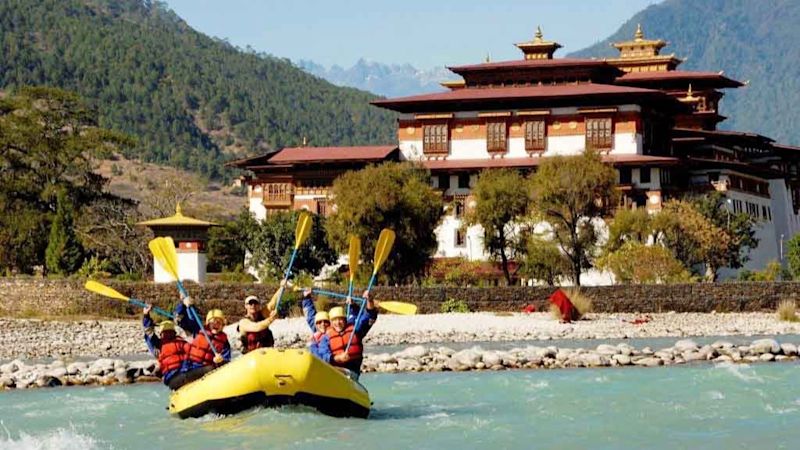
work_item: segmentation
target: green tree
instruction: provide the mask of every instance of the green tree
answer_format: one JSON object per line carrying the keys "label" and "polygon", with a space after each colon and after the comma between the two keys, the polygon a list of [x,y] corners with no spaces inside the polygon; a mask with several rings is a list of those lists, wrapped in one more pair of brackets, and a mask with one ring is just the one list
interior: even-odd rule
{"label": "green tree", "polygon": [[643,208],[632,209],[624,208],[617,209],[608,225],[608,239],[603,250],[607,253],[616,251],[628,242],[635,242],[646,244],[654,232],[652,216]]}
{"label": "green tree", "polygon": [[691,199],[692,206],[718,228],[723,230],[728,236],[727,260],[723,266],[735,269],[741,268],[749,259],[749,250],[758,247],[758,239],[756,238],[755,221],[749,214],[743,212],[735,213],[725,206],[726,198],[722,193],[716,191],[710,194],[701,196]]}
{"label": "green tree", "polygon": [[238,266],[243,266],[245,261],[245,254],[247,250],[247,242],[250,236],[260,228],[258,223],[253,216],[247,209],[243,209],[235,220],[227,221],[218,227],[212,227],[209,231],[209,238],[207,244],[208,270],[212,272],[221,272],[225,270],[232,270]]}
{"label": "green tree", "polygon": [[544,159],[536,172],[531,178],[534,215],[548,223],[552,231],[552,236],[571,263],[571,276],[576,285],[580,285],[580,274],[584,269],[589,267],[595,256],[599,236],[593,219],[599,219],[608,214],[616,204],[617,194],[614,169],[609,165],[603,163],[599,155],[589,150],[578,156],[555,156]]}
{"label": "green tree", "polygon": [[571,263],[561,251],[556,243],[550,239],[535,235],[529,237],[527,244],[527,249],[522,262],[520,272],[528,277],[545,283],[550,286],[555,285],[558,280],[562,277],[570,275],[572,270]]}
{"label": "green tree", "polygon": [[597,260],[597,266],[602,269],[609,270],[614,276],[617,283],[648,284],[677,283],[684,283],[693,281],[691,273],[680,261],[675,258],[669,250],[660,245],[646,245],[637,241],[631,241],[624,244],[612,252],[606,254]]}
{"label": "green tree", "polygon": [[[299,211],[270,213],[262,222],[251,222],[246,219],[242,219],[248,234],[245,247],[251,256],[248,265],[258,268],[259,278],[264,279],[277,279],[282,278],[291,256],[295,243],[295,232]],[[316,276],[325,264],[333,264],[337,258],[337,254],[328,244],[324,231],[325,221],[324,217],[317,215],[313,215],[312,229],[309,237],[300,248],[294,262],[293,273],[297,274],[302,271]]]}
{"label": "green tree", "polygon": [[800,234],[798,234],[786,242],[786,257],[788,261],[789,269],[791,274],[795,280],[800,280]]}
{"label": "green tree", "polygon": [[529,192],[525,187],[526,181],[518,171],[505,169],[491,170],[481,172],[472,192],[476,201],[476,205],[466,216],[466,225],[480,225],[484,231],[483,244],[493,259],[500,261],[502,270],[507,283],[511,285],[511,274],[508,267],[510,259],[514,259],[524,254],[524,233],[520,229],[522,220],[527,212],[529,200]]}
{"label": "green tree", "polygon": [[93,172],[96,160],[130,144],[131,140],[124,136],[98,127],[92,110],[75,94],[51,88],[24,88],[0,99],[0,166],[4,169],[0,180],[0,205],[4,212],[0,218],[0,268],[29,273],[35,265],[44,265],[50,224],[57,207],[57,193],[63,193],[76,211],[101,197],[105,180]]}
{"label": "green tree", "polygon": [[74,233],[73,220],[73,207],[71,202],[63,191],[57,193],[57,206],[56,213],[51,225],[47,248],[45,254],[46,267],[49,273],[64,275],[68,275],[78,270],[81,266],[83,258],[83,251]]}
{"label": "green tree", "polygon": [[395,231],[396,239],[393,250],[381,272],[392,282],[408,281],[422,275],[428,260],[438,246],[434,231],[443,213],[443,203],[441,197],[430,185],[430,173],[426,170],[408,163],[386,163],[341,175],[333,184],[333,193],[336,203],[336,211],[328,219],[326,228],[329,241],[340,253],[346,253],[350,235],[360,236],[362,241],[362,253],[368,261],[371,257],[381,229],[389,228]]}

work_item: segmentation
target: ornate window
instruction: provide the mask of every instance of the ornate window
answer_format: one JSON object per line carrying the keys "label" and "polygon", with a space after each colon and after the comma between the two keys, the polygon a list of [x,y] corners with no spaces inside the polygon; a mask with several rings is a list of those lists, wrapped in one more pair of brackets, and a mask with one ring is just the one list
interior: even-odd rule
{"label": "ornate window", "polygon": [[423,152],[426,154],[446,154],[449,152],[448,137],[448,124],[439,124],[423,125]]}
{"label": "ornate window", "polygon": [[487,128],[487,148],[490,153],[499,152],[505,152],[507,149],[507,125],[505,121],[489,121],[486,126]]}
{"label": "ornate window", "polygon": [[593,150],[611,150],[613,133],[612,128],[612,118],[586,118],[586,148]]}
{"label": "ornate window", "polygon": [[544,120],[535,120],[533,121],[527,121],[524,123],[525,141],[525,149],[529,152],[538,152],[546,150],[546,125]]}

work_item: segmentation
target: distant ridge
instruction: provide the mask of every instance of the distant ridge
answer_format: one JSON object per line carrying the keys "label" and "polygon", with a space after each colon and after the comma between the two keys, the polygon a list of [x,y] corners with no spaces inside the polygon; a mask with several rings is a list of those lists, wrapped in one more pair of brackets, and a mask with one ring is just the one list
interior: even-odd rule
{"label": "distant ridge", "polygon": [[139,139],[139,144],[125,156],[193,170],[210,177],[221,177],[223,160],[299,143],[307,136],[310,145],[341,145],[393,142],[394,115],[368,105],[375,95],[349,88],[336,87],[295,67],[290,61],[235,48],[226,42],[206,36],[194,30],[161,2],[146,0],[11,0],[0,2],[0,90],[23,85],[49,85],[77,91],[97,108],[101,125],[129,133]]}

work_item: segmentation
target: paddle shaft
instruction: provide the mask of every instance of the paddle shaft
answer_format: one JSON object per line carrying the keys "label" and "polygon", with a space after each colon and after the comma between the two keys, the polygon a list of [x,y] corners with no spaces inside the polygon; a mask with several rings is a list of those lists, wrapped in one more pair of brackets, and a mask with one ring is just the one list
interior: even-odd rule
{"label": "paddle shaft", "polygon": [[[152,311],[158,314],[171,319],[175,316],[172,314],[156,306],[152,306]],[[143,307],[143,308],[148,306],[148,304],[140,300],[132,298],[129,298],[127,301],[135,305]]]}
{"label": "paddle shaft", "polygon": [[[297,254],[298,250],[298,246],[295,247],[290,258],[289,264],[287,268],[283,278],[284,282],[287,282],[289,277],[291,274],[291,270]],[[285,289],[281,286],[280,291],[275,307],[275,311],[279,311],[279,306],[283,296]]]}
{"label": "paddle shaft", "polygon": [[[214,346],[212,340],[206,331],[203,323],[193,306],[189,306],[187,309],[187,313],[190,319],[195,321],[206,340],[210,348],[216,357],[220,356],[217,350]],[[186,297],[190,296],[175,272],[176,283],[179,291],[182,297]]]}
{"label": "paddle shaft", "polygon": [[[345,355],[349,351],[349,347],[350,347],[357,328],[361,319],[365,306],[367,302],[363,301],[359,307],[359,311],[354,322],[353,333],[351,333],[348,343],[345,349]],[[376,279],[377,274],[377,270],[374,270],[369,282],[366,292],[369,293]]]}

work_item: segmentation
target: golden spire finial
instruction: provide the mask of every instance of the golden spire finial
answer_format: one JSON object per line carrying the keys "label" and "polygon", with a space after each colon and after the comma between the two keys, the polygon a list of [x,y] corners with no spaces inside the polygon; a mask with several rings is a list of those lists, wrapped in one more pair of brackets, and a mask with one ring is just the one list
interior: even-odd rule
{"label": "golden spire finial", "polygon": [[645,37],[644,36],[640,22],[638,25],[637,23],[637,29],[636,29],[634,37],[635,37],[635,40],[641,40]]}
{"label": "golden spire finial", "polygon": [[302,145],[304,147],[308,146],[307,145],[307,137],[305,136],[303,136]]}
{"label": "golden spire finial", "polygon": [[487,52],[485,59],[486,64],[487,63],[491,62],[490,54]]}
{"label": "golden spire finial", "polygon": [[688,87],[687,94],[686,96],[689,97],[693,97],[693,95],[692,84],[690,83]]}
{"label": "golden spire finial", "polygon": [[535,37],[534,41],[537,42],[541,42],[543,39],[543,34],[540,26],[537,26],[536,32],[535,33]]}
{"label": "golden spire finial", "polygon": [[182,215],[182,210],[180,202],[177,202],[176,205],[176,215]]}

